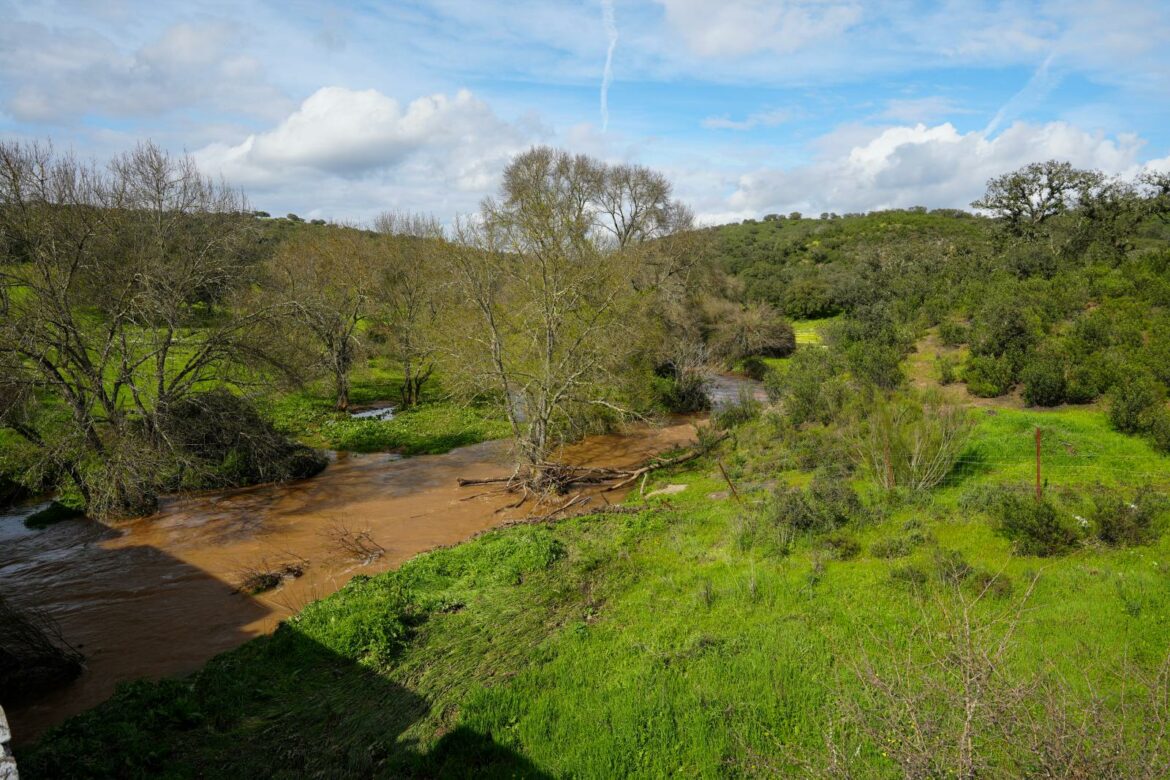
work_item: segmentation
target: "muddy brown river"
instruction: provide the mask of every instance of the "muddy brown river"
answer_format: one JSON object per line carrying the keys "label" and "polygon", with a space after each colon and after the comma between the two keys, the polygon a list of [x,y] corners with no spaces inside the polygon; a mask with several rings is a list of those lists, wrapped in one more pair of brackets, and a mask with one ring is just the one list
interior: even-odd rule
{"label": "muddy brown river", "polygon": [[[507,443],[497,441],[461,448],[447,454],[403,459],[387,454],[340,454],[322,474],[310,480],[183,497],[168,501],[157,515],[112,526],[85,520],[66,521],[37,532],[25,528],[19,515],[0,516],[0,591],[19,605],[44,609],[58,621],[66,639],[86,655],[86,669],[74,683],[32,702],[6,708],[17,742],[27,742],[55,724],[108,698],[120,681],[191,673],[217,654],[274,629],[278,622],[310,602],[336,591],[357,573],[376,573],[393,567],[420,552],[453,543],[530,512],[531,507],[500,511],[512,499],[474,487],[458,487],[458,477],[489,478],[509,473]],[[566,449],[561,459],[578,465],[631,466],[667,449],[693,441],[696,432],[690,420],[656,428],[641,427],[619,435],[591,437]],[[246,571],[290,563],[303,565],[303,575],[257,597],[236,591]],[[374,561],[360,562],[340,549],[335,536],[339,528],[369,535],[386,553]],[[620,500],[621,493],[608,493],[608,501]]]}

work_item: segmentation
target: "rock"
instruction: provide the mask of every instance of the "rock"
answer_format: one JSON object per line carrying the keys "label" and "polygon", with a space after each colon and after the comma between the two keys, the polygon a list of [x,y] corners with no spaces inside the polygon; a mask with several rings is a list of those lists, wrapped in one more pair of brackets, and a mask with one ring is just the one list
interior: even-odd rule
{"label": "rock", "polygon": [[0,707],[0,780],[18,780],[17,768],[11,747],[11,733],[3,709]]}
{"label": "rock", "polygon": [[683,484],[669,484],[669,485],[646,494],[648,498],[661,495],[672,495],[680,493],[686,490],[687,486]]}
{"label": "rock", "polygon": [[731,494],[727,489],[722,491],[718,491],[708,494],[707,498],[711,500],[725,500],[729,498]]}

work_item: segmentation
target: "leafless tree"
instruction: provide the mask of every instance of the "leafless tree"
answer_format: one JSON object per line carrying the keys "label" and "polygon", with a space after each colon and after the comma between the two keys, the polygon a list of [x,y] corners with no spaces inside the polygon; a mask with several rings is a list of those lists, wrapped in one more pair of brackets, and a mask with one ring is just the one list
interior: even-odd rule
{"label": "leafless tree", "polygon": [[291,327],[288,336],[310,343],[318,365],[325,370],[334,383],[337,409],[346,410],[349,406],[350,374],[363,349],[362,329],[374,316],[379,302],[381,246],[374,235],[354,228],[339,228],[328,230],[303,230],[282,244],[266,264],[265,288],[268,300],[285,314]]}
{"label": "leafless tree", "polygon": [[402,403],[406,408],[420,402],[422,389],[435,370],[438,347],[436,329],[444,312],[450,286],[446,274],[447,249],[442,225],[432,216],[387,212],[375,219],[374,228],[386,238],[379,245],[379,267],[382,275],[379,290],[377,317],[389,335],[390,347],[403,368]]}
{"label": "leafless tree", "polygon": [[451,341],[451,375],[470,388],[495,390],[511,423],[523,473],[538,485],[542,465],[557,442],[577,431],[592,409],[622,416],[631,411],[623,396],[646,328],[639,327],[647,317],[653,292],[643,244],[652,237],[669,237],[671,204],[669,185],[642,169],[612,169],[590,158],[537,147],[515,159],[506,171],[500,198],[486,201],[478,218],[459,224],[451,263],[457,296],[465,308],[457,315],[464,337]]}
{"label": "leafless tree", "polygon": [[[5,315],[0,322],[0,369],[11,385],[24,387],[4,409],[2,422],[59,463],[94,512],[149,511],[154,505],[161,461],[174,453],[162,422],[170,407],[210,381],[243,381],[242,360],[253,348],[246,334],[269,313],[263,309],[240,314],[228,301],[249,278],[248,254],[255,232],[241,193],[202,177],[190,158],[172,156],[146,143],[101,168],[58,153],[45,144],[0,144],[0,243],[8,257],[0,266],[0,297]],[[38,390],[49,390],[69,411],[64,419],[43,402]]]}

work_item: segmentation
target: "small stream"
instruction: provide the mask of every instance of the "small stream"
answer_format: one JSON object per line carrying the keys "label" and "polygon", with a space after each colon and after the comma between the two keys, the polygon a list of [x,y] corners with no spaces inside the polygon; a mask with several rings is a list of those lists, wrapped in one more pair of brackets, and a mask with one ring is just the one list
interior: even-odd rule
{"label": "small stream", "polygon": [[[57,620],[65,638],[87,656],[86,669],[76,681],[35,701],[5,706],[17,742],[30,741],[49,727],[108,698],[120,681],[190,673],[214,656],[265,633],[310,602],[335,592],[357,573],[372,574],[392,568],[420,552],[458,542],[531,510],[500,511],[512,499],[457,485],[457,478],[495,478],[510,473],[509,443],[494,440],[445,453],[404,459],[394,454],[338,453],[325,471],[310,480],[191,495],[167,500],[156,515],[110,526],[85,519],[65,520],[39,531],[26,528],[24,518],[43,505],[29,505],[0,515],[0,591],[18,605],[43,609]],[[636,466],[655,454],[694,441],[694,422],[681,420],[661,427],[640,426],[621,434],[589,437],[566,448],[560,458],[574,464],[619,467]],[[295,563],[304,573],[257,597],[240,593],[237,588],[249,571],[276,568]],[[374,561],[355,561],[337,545],[337,534],[367,532],[386,552]],[[731,376],[712,386],[714,407],[737,400],[745,381]],[[763,392],[755,383],[745,385],[753,392]]]}

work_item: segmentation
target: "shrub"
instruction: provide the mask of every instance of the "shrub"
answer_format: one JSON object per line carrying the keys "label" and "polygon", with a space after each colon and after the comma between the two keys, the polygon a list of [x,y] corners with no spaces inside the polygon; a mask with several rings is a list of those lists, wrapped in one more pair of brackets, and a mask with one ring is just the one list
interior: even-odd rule
{"label": "shrub", "polygon": [[957,381],[957,364],[954,356],[944,355],[939,355],[936,359],[939,375],[939,383],[945,386],[952,384]]}
{"label": "shrub", "polygon": [[970,330],[969,326],[963,323],[948,320],[941,323],[939,327],[939,336],[942,343],[946,346],[958,346],[967,343],[970,334]]}
{"label": "shrub", "polygon": [[1152,416],[1152,420],[1149,433],[1156,448],[1163,453],[1170,453],[1170,413],[1163,409],[1159,409]]}
{"label": "shrub", "polygon": [[996,357],[983,355],[979,356],[974,355],[968,359],[964,372],[964,378],[969,392],[980,397],[997,397],[1009,392],[1014,383],[1014,372],[1011,360],[1005,356]]}
{"label": "shrub", "polygon": [[870,552],[873,557],[888,559],[904,557],[911,553],[913,546],[908,538],[903,536],[887,537],[876,541],[871,545]]}
{"label": "shrub", "polygon": [[761,412],[762,406],[757,400],[748,393],[741,393],[740,398],[735,402],[716,412],[712,417],[712,423],[717,429],[728,430],[758,418]]}
{"label": "shrub", "polygon": [[1026,361],[1020,375],[1020,380],[1023,384],[1023,396],[1026,403],[1033,406],[1056,406],[1064,401],[1066,388],[1065,367],[1069,362],[1068,357],[1052,351],[1040,351],[1030,356]]}
{"label": "shrub", "polygon": [[839,530],[829,534],[822,539],[819,546],[837,560],[844,561],[854,559],[861,553],[861,544],[852,536]]}
{"label": "shrub", "polygon": [[806,490],[795,488],[781,489],[775,494],[773,514],[776,520],[799,531],[825,532],[835,530],[855,520],[861,515],[862,505],[859,497],[847,482],[818,474]]}
{"label": "shrub", "polygon": [[1156,538],[1155,523],[1158,513],[1164,508],[1164,501],[1147,487],[1139,490],[1132,500],[1127,500],[1117,491],[1100,488],[1092,495],[1093,506],[1089,517],[1099,539],[1110,546],[1121,547],[1148,544]]}
{"label": "shrub", "polygon": [[912,563],[893,567],[890,571],[890,578],[894,583],[908,585],[914,588],[919,588],[925,586],[928,580],[928,574],[919,566]]}
{"label": "shrub", "polygon": [[1018,554],[1045,557],[1063,554],[1074,548],[1079,540],[1077,533],[1068,522],[1062,520],[1055,506],[1048,499],[1037,500],[1031,497],[1006,492],[1000,499],[997,511],[1001,532],[1014,543]]}
{"label": "shrub", "polygon": [[759,356],[751,356],[744,359],[741,364],[741,371],[750,378],[757,381],[762,381],[766,376],[768,372],[768,366]]}
{"label": "shrub", "polygon": [[965,447],[973,425],[966,408],[946,401],[939,393],[915,397],[896,398],[888,402],[877,402],[868,418],[860,423],[853,432],[854,453],[860,464],[866,466],[882,488],[906,487],[914,491],[928,490],[940,484],[951,471]]}
{"label": "shrub", "polygon": [[1114,429],[1126,433],[1141,433],[1151,429],[1165,399],[1164,389],[1151,375],[1144,373],[1130,373],[1119,382],[1110,393],[1109,419]]}
{"label": "shrub", "polygon": [[844,367],[839,357],[828,350],[808,348],[797,351],[786,367],[769,375],[766,384],[770,397],[783,402],[785,412],[794,425],[810,422],[830,423],[845,405],[848,397],[847,385],[843,376]]}

